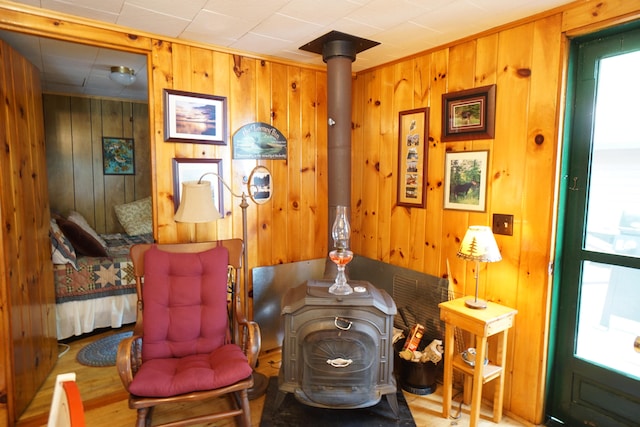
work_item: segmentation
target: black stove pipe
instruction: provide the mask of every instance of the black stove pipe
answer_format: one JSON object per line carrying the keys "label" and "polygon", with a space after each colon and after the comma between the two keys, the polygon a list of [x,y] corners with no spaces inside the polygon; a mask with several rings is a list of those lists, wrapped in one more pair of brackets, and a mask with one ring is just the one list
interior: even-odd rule
{"label": "black stove pipe", "polygon": [[329,208],[328,245],[329,250],[333,247],[333,241],[331,235],[331,228],[335,218],[336,206],[340,205],[347,206],[347,211],[350,215],[351,197],[351,122],[352,86],[351,65],[356,57],[356,48],[354,42],[350,40],[331,40],[325,42],[323,46],[323,59],[327,64],[327,86],[328,140],[328,204]]}

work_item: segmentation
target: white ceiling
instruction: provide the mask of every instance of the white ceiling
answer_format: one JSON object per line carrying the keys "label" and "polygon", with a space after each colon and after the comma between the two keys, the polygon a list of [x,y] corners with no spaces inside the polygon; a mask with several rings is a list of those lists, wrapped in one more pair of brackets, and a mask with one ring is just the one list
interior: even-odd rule
{"label": "white ceiling", "polygon": [[[352,71],[360,71],[438,46],[500,25],[569,3],[575,0],[181,0],[14,0],[19,3],[100,21],[163,36],[211,44],[266,57],[280,58],[306,64],[323,65],[321,55],[303,51],[300,47],[331,31],[337,31],[381,43],[358,54]],[[43,73],[44,91],[139,99],[146,99],[146,57],[0,31],[0,35],[38,67]],[[138,76],[136,83],[128,88],[119,87],[107,78],[109,67],[123,65],[133,68]]]}

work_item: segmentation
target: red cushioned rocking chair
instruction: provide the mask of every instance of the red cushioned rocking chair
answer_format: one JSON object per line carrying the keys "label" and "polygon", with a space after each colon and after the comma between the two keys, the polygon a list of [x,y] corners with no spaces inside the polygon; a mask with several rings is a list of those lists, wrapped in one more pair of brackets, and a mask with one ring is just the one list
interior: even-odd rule
{"label": "red cushioned rocking chair", "polygon": [[[129,407],[137,410],[136,427],[146,427],[151,425],[152,408],[160,404],[201,400],[226,395],[232,396],[231,409],[159,425],[179,426],[207,422],[229,417],[237,417],[238,425],[250,427],[250,414],[248,391],[253,385],[252,371],[255,366],[260,348],[260,332],[257,324],[246,320],[240,308],[236,277],[241,264],[243,244],[239,238],[212,242],[180,244],[154,244],[134,245],[131,250],[138,295],[138,316],[133,336],[120,342],[117,357],[117,367],[124,386],[130,394]],[[233,297],[228,301],[229,290]]]}

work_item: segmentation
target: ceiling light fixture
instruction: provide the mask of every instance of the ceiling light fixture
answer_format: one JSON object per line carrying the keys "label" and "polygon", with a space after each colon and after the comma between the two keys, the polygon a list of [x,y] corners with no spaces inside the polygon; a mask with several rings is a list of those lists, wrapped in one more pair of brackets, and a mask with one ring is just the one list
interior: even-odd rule
{"label": "ceiling light fixture", "polygon": [[116,82],[125,86],[128,86],[134,83],[136,79],[134,72],[134,70],[125,66],[113,66],[109,75],[110,79]]}

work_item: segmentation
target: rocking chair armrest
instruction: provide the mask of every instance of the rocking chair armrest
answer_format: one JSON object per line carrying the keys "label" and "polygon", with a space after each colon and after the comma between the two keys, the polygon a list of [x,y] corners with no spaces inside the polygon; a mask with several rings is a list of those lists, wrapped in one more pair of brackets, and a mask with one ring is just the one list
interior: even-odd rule
{"label": "rocking chair armrest", "polygon": [[142,362],[142,336],[138,335],[133,335],[122,340],[119,344],[116,357],[116,366],[121,380],[126,390],[128,391],[130,385]]}
{"label": "rocking chair armrest", "polygon": [[241,347],[244,351],[246,355],[250,365],[254,370],[256,366],[261,347],[261,335],[260,328],[257,322],[253,321],[246,321],[239,323],[242,331],[241,338],[242,340]]}

